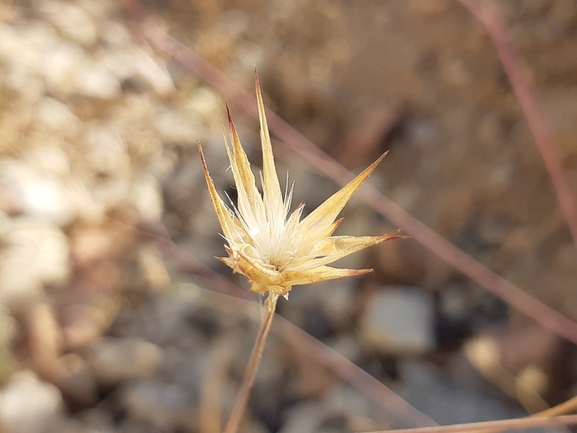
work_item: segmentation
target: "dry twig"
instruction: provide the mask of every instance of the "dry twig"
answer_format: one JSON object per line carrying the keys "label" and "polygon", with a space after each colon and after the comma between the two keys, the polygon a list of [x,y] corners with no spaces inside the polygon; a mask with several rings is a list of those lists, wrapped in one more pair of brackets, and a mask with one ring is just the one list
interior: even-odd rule
{"label": "dry twig", "polygon": [[397,433],[458,433],[488,431],[495,432],[499,431],[515,429],[540,427],[577,424],[577,415],[562,416],[545,418],[526,418],[506,420],[461,424],[442,426],[408,429],[373,431],[369,433],[388,433],[392,432]]}
{"label": "dry twig", "polygon": [[530,77],[530,70],[515,51],[511,42],[499,18],[497,7],[494,2],[485,0],[481,1],[475,0],[460,0],[462,4],[470,10],[486,28],[493,41],[498,54],[511,83],[514,92],[525,115],[528,124],[552,181],[553,186],[563,214],[569,228],[575,244],[577,247],[577,208],[574,196],[563,174],[559,150],[554,142],[553,136],[538,110]]}

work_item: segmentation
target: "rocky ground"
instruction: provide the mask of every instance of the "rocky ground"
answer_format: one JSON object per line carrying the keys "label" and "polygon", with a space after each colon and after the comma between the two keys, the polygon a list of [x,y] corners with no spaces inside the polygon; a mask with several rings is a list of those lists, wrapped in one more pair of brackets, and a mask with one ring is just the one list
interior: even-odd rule
{"label": "rocky ground", "polygon": [[[2,432],[219,432],[241,378],[259,321],[258,307],[215,292],[228,284],[218,274],[246,288],[245,283],[212,257],[224,253],[216,219],[207,194],[195,141],[201,140],[218,189],[234,195],[221,136],[224,98],[182,65],[147,42],[136,24],[134,2],[25,0],[0,3],[0,423]],[[349,169],[359,171],[387,149],[391,151],[370,181],[405,209],[477,259],[567,316],[577,321],[577,252],[558,206],[550,180],[487,30],[460,3],[448,0],[369,2],[283,0],[177,1],[144,1],[149,18],[252,93],[254,64],[258,66],[267,105]],[[568,399],[575,391],[575,350],[446,265],[412,239],[387,243],[343,261],[343,266],[375,268],[371,276],[294,289],[289,301],[280,300],[278,313],[363,368],[440,424],[519,416]],[[302,353],[275,327],[267,347],[243,431],[293,433],[358,431],[408,425],[322,365],[314,355]],[[574,192],[577,187],[577,55],[577,5],[572,0],[497,1],[513,43],[530,68],[541,111],[560,149],[564,172]],[[339,188],[278,144],[279,170],[295,181],[295,200],[312,209]],[[346,209],[339,234],[381,234],[396,229],[356,199]],[[256,123],[237,107],[231,106],[243,143],[254,144],[258,139]],[[258,151],[250,150],[248,155],[258,167]],[[169,236],[173,244],[158,241]]]}

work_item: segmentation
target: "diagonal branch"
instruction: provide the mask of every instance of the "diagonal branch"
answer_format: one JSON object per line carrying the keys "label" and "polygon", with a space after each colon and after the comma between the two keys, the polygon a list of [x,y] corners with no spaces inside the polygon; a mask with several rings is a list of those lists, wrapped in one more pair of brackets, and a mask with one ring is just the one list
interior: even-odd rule
{"label": "diagonal branch", "polygon": [[430,427],[409,429],[385,430],[381,431],[367,432],[368,433],[455,433],[478,432],[496,432],[505,430],[542,427],[551,426],[566,425],[577,424],[577,415],[567,415],[565,416],[543,418],[524,418],[494,421],[483,422]]}
{"label": "diagonal branch", "polygon": [[486,28],[494,44],[500,59],[504,67],[517,99],[525,115],[529,127],[534,137],[537,146],[540,152],[546,168],[550,175],[555,192],[563,214],[571,233],[574,242],[577,247],[577,208],[574,196],[564,176],[558,147],[555,145],[553,137],[550,131],[539,112],[535,99],[534,90],[531,84],[530,73],[527,66],[514,50],[513,46],[500,21],[496,5],[492,1],[460,0],[462,4],[470,10]]}

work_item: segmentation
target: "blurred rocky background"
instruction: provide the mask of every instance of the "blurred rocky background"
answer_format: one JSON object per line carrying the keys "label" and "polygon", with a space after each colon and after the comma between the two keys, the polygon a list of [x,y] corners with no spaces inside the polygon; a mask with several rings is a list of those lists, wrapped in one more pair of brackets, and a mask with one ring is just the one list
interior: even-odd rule
{"label": "blurred rocky background", "polygon": [[[0,427],[5,433],[219,432],[242,376],[259,320],[258,308],[213,291],[227,281],[214,279],[201,263],[246,289],[245,283],[212,257],[224,254],[217,221],[207,194],[195,142],[200,139],[219,190],[234,195],[221,134],[225,98],[165,53],[151,46],[139,30],[138,3],[107,0],[8,0],[0,3]],[[460,3],[450,0],[372,1],[318,0],[146,0],[146,16],[252,93],[254,64],[258,65],[267,105],[349,169],[360,171],[387,149],[391,152],[370,180],[379,190],[469,254],[570,318],[577,319],[577,251],[561,215],[550,180],[487,30]],[[294,289],[288,302],[281,300],[278,313],[357,364],[439,423],[468,422],[518,416],[557,404],[576,393],[575,347],[550,334],[438,259],[413,240],[389,242],[343,261],[343,266],[373,267],[376,271],[363,280],[350,279]],[[273,329],[243,428],[247,432],[346,432],[406,425],[307,354],[296,351]],[[514,45],[530,67],[541,111],[560,149],[564,171],[575,193],[577,181],[577,3],[572,0],[508,0],[496,2]],[[295,200],[312,209],[338,188],[277,142],[278,170],[295,181]],[[396,229],[356,199],[345,210],[339,234],[381,234]],[[244,144],[258,144],[258,125],[237,107],[231,107]],[[258,165],[258,149],[253,147],[248,156]]]}

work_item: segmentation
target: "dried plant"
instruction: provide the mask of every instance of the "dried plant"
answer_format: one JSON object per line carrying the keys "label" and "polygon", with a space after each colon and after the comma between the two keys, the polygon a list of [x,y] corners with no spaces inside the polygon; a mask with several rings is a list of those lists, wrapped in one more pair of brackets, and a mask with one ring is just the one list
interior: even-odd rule
{"label": "dried plant", "polygon": [[236,272],[246,275],[252,285],[250,292],[267,293],[266,310],[257,339],[235,406],[225,432],[232,433],[237,432],[255,376],[279,295],[287,297],[293,286],[320,282],[344,277],[361,275],[371,271],[370,269],[343,269],[326,266],[337,260],[357,251],[384,241],[402,237],[396,233],[379,236],[331,236],[343,219],[336,219],[346,203],[371,174],[386,154],[381,157],[301,221],[304,206],[302,202],[291,214],[292,187],[286,187],[284,197],[277,176],[258,75],[255,73],[256,89],[263,160],[263,170],[261,176],[262,196],[258,189],[246,154],[242,146],[227,106],[230,135],[230,142],[224,133],[225,144],[238,194],[238,203],[229,208],[218,194],[208,171],[202,148],[199,142],[199,151],[209,192],[225,238],[229,246],[225,247],[229,257],[219,258]]}
{"label": "dried plant", "polygon": [[248,158],[242,147],[228,109],[231,143],[225,138],[226,147],[238,193],[238,206],[230,210],[219,196],[208,172],[201,145],[199,147],[205,175],[211,198],[226,240],[229,257],[219,258],[236,272],[244,274],[252,285],[250,292],[268,292],[272,294],[287,296],[292,286],[320,282],[343,277],[360,275],[372,271],[368,269],[357,270],[333,268],[326,265],[369,246],[401,236],[397,234],[389,234],[382,236],[331,236],[342,220],[334,220],[351,197],[370,175],[385,155],[380,158],[305,218],[300,220],[304,207],[302,203],[289,215],[292,196],[292,188],[286,191],[283,197],[276,171],[258,77],[256,83],[263,157],[263,172],[261,178],[263,195],[258,191]]}

